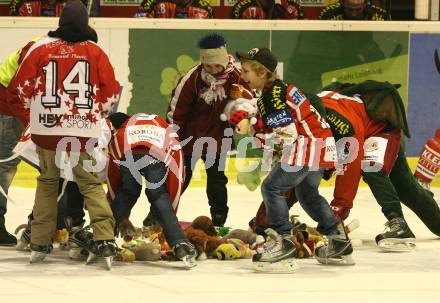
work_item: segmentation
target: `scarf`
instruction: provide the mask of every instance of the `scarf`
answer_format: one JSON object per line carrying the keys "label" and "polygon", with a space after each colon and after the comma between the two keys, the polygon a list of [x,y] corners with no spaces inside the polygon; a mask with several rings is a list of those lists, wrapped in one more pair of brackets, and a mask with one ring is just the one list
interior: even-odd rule
{"label": "scarf", "polygon": [[227,97],[226,93],[223,87],[227,81],[231,72],[233,72],[236,65],[233,56],[229,55],[229,62],[224,72],[216,75],[212,75],[207,72],[202,68],[201,75],[202,80],[208,85],[208,88],[204,89],[201,94],[200,97],[209,105],[216,101],[221,100]]}
{"label": "scarf", "polygon": [[[50,31],[48,34],[49,37],[58,38],[68,42],[75,43],[90,40],[94,41],[94,38],[92,33],[87,30],[80,30],[73,27],[64,26],[58,28],[54,31]],[[97,41],[97,36],[96,39]]]}

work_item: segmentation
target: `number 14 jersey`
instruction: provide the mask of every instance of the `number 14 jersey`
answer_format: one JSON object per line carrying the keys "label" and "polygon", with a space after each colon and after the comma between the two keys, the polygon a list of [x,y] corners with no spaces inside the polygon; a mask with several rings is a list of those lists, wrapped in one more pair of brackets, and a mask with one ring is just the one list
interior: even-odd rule
{"label": "number 14 jersey", "polygon": [[98,45],[91,41],[70,43],[58,38],[44,37],[33,44],[26,54],[11,84],[17,92],[18,98],[12,98],[10,101],[15,113],[25,123],[29,122],[29,108],[30,110],[30,125],[31,135],[56,136],[64,137],[69,136],[89,138],[98,138],[100,133],[99,120],[107,115],[119,97],[120,86],[115,78],[114,71],[106,54]]}

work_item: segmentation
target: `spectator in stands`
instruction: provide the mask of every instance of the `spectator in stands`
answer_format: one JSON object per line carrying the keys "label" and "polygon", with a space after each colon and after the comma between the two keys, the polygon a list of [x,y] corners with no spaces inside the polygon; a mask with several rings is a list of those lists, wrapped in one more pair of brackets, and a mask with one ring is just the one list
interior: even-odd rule
{"label": "spectator in stands", "polygon": [[[10,16],[30,16],[59,17],[66,1],[67,0],[12,0],[10,4]],[[89,15],[93,17],[99,16],[99,0],[81,0],[88,9],[89,11]],[[87,4],[90,2],[90,6]]]}
{"label": "spectator in stands", "polygon": [[304,19],[303,11],[300,5],[298,0],[238,0],[234,6],[231,13],[231,19]]}
{"label": "spectator in stands", "polygon": [[10,15],[15,16],[34,16],[55,17],[59,17],[65,1],[51,0],[12,0],[10,4]]}
{"label": "spectator in stands", "polygon": [[203,19],[214,18],[214,14],[213,10],[211,6],[207,0],[143,0],[138,11],[135,16],[141,18],[145,17],[150,18],[182,18]]}
{"label": "spectator in stands", "polygon": [[329,6],[323,10],[320,14],[319,19],[324,20],[373,20],[378,21],[389,20],[390,18],[388,13],[385,9],[380,3],[367,0],[340,0],[334,4]]}

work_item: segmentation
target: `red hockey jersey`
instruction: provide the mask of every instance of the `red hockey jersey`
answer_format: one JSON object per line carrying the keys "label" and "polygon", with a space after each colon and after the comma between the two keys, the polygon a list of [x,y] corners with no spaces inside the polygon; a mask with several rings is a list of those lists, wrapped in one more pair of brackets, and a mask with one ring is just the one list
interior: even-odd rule
{"label": "red hockey jersey", "polygon": [[151,156],[165,163],[169,170],[166,181],[167,188],[169,192],[172,206],[177,211],[184,180],[184,167],[183,154],[180,147],[177,135],[171,126],[163,120],[159,115],[138,114],[131,117],[113,136],[109,146],[109,154],[110,156],[107,177],[109,191],[107,196],[110,201],[114,199],[116,193],[121,183],[121,176],[118,161],[129,151],[140,154],[139,153]]}
{"label": "red hockey jersey", "polygon": [[295,166],[321,168],[327,168],[334,167],[337,162],[335,141],[332,134],[330,127],[311,104],[309,99],[296,87],[292,85],[288,85],[280,80],[276,80],[270,88],[265,89],[262,95],[257,102],[265,127],[274,130],[281,127],[288,127],[296,129],[297,138],[293,143],[284,145],[283,155],[281,161],[290,165]]}
{"label": "red hockey jersey", "polygon": [[64,137],[98,138],[100,134],[99,120],[107,115],[119,97],[120,86],[115,78],[114,71],[106,54],[98,45],[90,41],[75,43],[70,43],[58,38],[53,38],[46,36],[33,44],[27,52],[11,84],[19,98],[8,98],[12,111],[26,124],[30,121],[32,140],[38,145],[47,149],[55,149],[59,140]]}
{"label": "red hockey jersey", "polygon": [[363,102],[360,98],[347,96],[331,91],[324,91],[318,94],[322,100],[326,109],[326,119],[332,127],[334,135],[337,139],[345,137],[353,137],[358,143],[358,149],[357,153],[353,153],[353,158],[347,159],[347,163],[344,168],[343,174],[337,174],[334,192],[334,199],[347,207],[351,208],[357,191],[362,172],[361,169],[361,162],[364,158],[364,143],[366,139],[381,132],[386,125],[385,122],[375,121],[368,116]]}

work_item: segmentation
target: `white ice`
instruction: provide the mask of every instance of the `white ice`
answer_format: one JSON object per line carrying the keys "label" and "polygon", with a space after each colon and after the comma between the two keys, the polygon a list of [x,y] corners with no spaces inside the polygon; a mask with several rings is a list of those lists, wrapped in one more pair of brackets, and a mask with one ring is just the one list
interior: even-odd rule
{"label": "white ice", "polygon": [[[0,303],[30,302],[59,303],[97,302],[101,303],[118,302],[207,302],[211,303],[272,302],[299,302],[303,303],[318,302],[440,302],[440,240],[426,228],[420,220],[408,209],[404,209],[405,216],[417,238],[417,248],[414,252],[396,253],[383,252],[374,244],[374,237],[383,231],[385,219],[368,188],[360,188],[351,217],[359,219],[361,226],[351,234],[353,239],[362,239],[363,245],[355,247],[354,257],[357,265],[348,267],[321,266],[313,259],[297,260],[300,268],[296,274],[256,274],[251,269],[251,261],[247,259],[228,261],[208,260],[199,262],[197,267],[191,270],[183,270],[152,263],[126,263],[116,262],[112,271],[104,270],[104,263],[87,266],[80,262],[69,260],[67,252],[55,250],[42,265],[29,264],[29,253],[16,251],[12,248],[0,248]],[[260,192],[248,192],[244,187],[232,186],[228,189],[230,213],[226,224],[235,228],[247,228],[247,222],[255,213],[261,200]],[[8,203],[7,227],[12,232],[18,224],[24,223],[33,203],[34,190],[14,187],[9,192],[17,204]],[[198,215],[209,214],[206,195],[202,188],[190,188],[182,198],[178,214],[180,220],[191,221]],[[139,226],[148,209],[146,198],[142,197],[132,214],[132,221]],[[300,214],[300,221],[313,223],[298,206],[294,206],[293,212]],[[332,189],[324,187],[320,190],[326,198],[331,199]],[[440,195],[440,187],[434,190],[438,201]]]}

